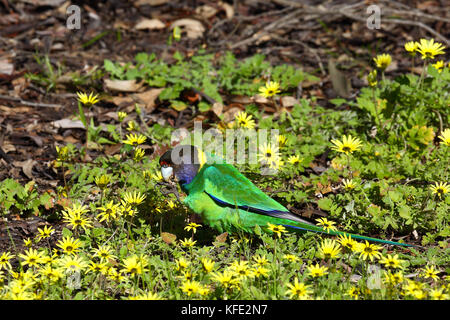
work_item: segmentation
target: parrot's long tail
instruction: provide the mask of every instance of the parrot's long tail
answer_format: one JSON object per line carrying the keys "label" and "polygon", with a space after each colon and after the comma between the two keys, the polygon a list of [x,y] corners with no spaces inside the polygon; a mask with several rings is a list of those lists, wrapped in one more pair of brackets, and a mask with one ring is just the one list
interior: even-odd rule
{"label": "parrot's long tail", "polygon": [[330,235],[344,235],[351,238],[355,239],[364,240],[386,244],[401,246],[406,247],[415,247],[415,245],[385,240],[369,237],[354,234],[338,231],[332,230],[328,231],[318,226],[308,224],[296,221],[292,221],[292,224],[283,224],[283,226],[290,229],[294,231],[303,232],[308,231],[313,232]]}

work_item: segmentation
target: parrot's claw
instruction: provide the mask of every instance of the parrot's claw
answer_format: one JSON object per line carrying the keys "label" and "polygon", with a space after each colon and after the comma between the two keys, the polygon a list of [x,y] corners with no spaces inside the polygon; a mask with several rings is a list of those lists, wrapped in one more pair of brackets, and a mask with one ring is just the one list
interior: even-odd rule
{"label": "parrot's claw", "polygon": [[179,202],[182,204],[182,202],[180,199],[179,193],[176,187],[177,186],[172,183],[167,181],[160,181],[155,184],[159,186],[160,186],[160,190],[163,195],[166,196],[170,194],[174,194],[178,201]]}

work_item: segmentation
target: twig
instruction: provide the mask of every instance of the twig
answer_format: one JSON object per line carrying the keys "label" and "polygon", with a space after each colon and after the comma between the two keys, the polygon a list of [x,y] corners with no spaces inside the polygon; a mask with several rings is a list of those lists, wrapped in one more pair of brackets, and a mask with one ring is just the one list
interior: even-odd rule
{"label": "twig", "polygon": [[325,75],[326,75],[326,73],[322,62],[320,57],[317,53],[316,50],[310,47],[303,42],[302,41],[287,39],[285,39],[275,35],[272,35],[272,38],[278,41],[286,43],[291,43],[300,45],[308,51],[315,57],[317,61],[322,74]]}
{"label": "twig", "polygon": [[58,104],[38,103],[27,101],[24,100],[19,97],[14,97],[10,96],[0,95],[0,100],[4,100],[18,102],[18,103],[26,106],[37,107],[59,108],[63,106]]}

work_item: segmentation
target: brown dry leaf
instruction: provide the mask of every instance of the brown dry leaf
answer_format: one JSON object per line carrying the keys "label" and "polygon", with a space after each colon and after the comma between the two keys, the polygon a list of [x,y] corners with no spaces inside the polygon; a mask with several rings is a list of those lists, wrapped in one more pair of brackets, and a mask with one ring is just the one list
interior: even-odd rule
{"label": "brown dry leaf", "polygon": [[214,16],[218,11],[216,8],[208,5],[204,5],[197,7],[195,10],[196,13],[206,19],[208,19]]}
{"label": "brown dry leaf", "polygon": [[283,107],[292,107],[296,104],[299,104],[299,100],[291,96],[282,96],[280,100]]}
{"label": "brown dry leaf", "polygon": [[135,96],[139,101],[145,105],[145,109],[147,113],[148,113],[152,112],[155,108],[155,102],[159,95],[164,89],[165,88],[156,88],[143,92],[135,95]]}
{"label": "brown dry leaf", "polygon": [[176,235],[166,232],[162,232],[161,235],[162,240],[166,243],[169,244],[174,243],[177,237],[176,236]]}
{"label": "brown dry leaf", "polygon": [[227,3],[221,2],[219,2],[219,5],[223,7],[225,11],[227,19],[231,19],[234,15],[234,11],[233,6]]}
{"label": "brown dry leaf", "polygon": [[85,129],[85,127],[81,121],[79,120],[73,120],[66,118],[64,119],[63,119],[51,122],[51,123],[55,128],[68,129]]}
{"label": "brown dry leaf", "polygon": [[232,107],[234,108],[231,108],[224,113],[223,114],[223,120],[226,124],[227,123],[234,120],[235,116],[238,112],[242,111],[241,109],[237,107]]}
{"label": "brown dry leaf", "polygon": [[111,156],[118,153],[120,150],[122,146],[122,144],[120,143],[112,145],[106,145],[104,149],[106,154]]}
{"label": "brown dry leaf", "polygon": [[22,168],[23,173],[30,179],[33,179],[32,170],[33,167],[36,162],[36,161],[32,159],[27,159],[29,160],[21,161],[13,161],[13,165],[16,167],[18,167]]}
{"label": "brown dry leaf", "polygon": [[269,103],[269,99],[262,96],[258,94],[257,93],[254,97],[254,102],[264,104]]}
{"label": "brown dry leaf", "polygon": [[179,19],[172,23],[171,28],[172,29],[176,27],[182,28],[181,29],[181,30],[186,32],[188,38],[193,39],[199,38],[203,36],[205,29],[201,22],[197,20],[185,18],[186,19]]}
{"label": "brown dry leaf", "polygon": [[221,114],[222,116],[224,106],[223,105],[223,104],[219,102],[215,102],[217,103],[214,103],[212,107],[212,110],[219,118]]}
{"label": "brown dry leaf", "polygon": [[165,28],[165,24],[163,22],[158,19],[144,19],[142,20],[136,24],[134,28],[137,30],[156,30],[163,29]]}
{"label": "brown dry leaf", "polygon": [[228,232],[225,232],[221,234],[217,236],[216,236],[215,240],[217,241],[215,242],[223,243],[227,240]]}
{"label": "brown dry leaf", "polygon": [[30,4],[36,6],[43,6],[58,7],[67,0],[21,0],[18,2],[22,2]]}
{"label": "brown dry leaf", "polygon": [[351,92],[351,88],[350,79],[343,73],[337,69],[335,62],[331,59],[329,59],[328,64],[328,68],[330,77],[333,87],[334,91],[340,96],[344,98],[349,98]]}
{"label": "brown dry leaf", "polygon": [[13,74],[14,69],[14,65],[7,60],[6,59],[2,59],[1,61],[0,59],[0,75],[7,75],[9,76]]}
{"label": "brown dry leaf", "polygon": [[137,0],[135,3],[136,6],[148,5],[153,6],[157,6],[162,5],[168,2],[168,0]]}
{"label": "brown dry leaf", "polygon": [[114,96],[116,97],[112,97],[111,100],[114,104],[120,107],[124,107],[135,103],[131,96]]}
{"label": "brown dry leaf", "polygon": [[105,79],[105,84],[107,89],[114,91],[125,92],[135,92],[139,90],[142,86],[144,84],[140,83],[137,83],[136,80],[115,80]]}

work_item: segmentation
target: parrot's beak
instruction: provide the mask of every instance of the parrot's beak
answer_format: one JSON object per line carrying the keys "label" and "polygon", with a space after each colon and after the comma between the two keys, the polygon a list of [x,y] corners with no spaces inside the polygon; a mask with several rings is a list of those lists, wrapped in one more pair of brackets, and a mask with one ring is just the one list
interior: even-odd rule
{"label": "parrot's beak", "polygon": [[165,181],[169,181],[173,174],[173,167],[167,166],[168,167],[163,167],[161,168],[161,172],[162,176]]}

